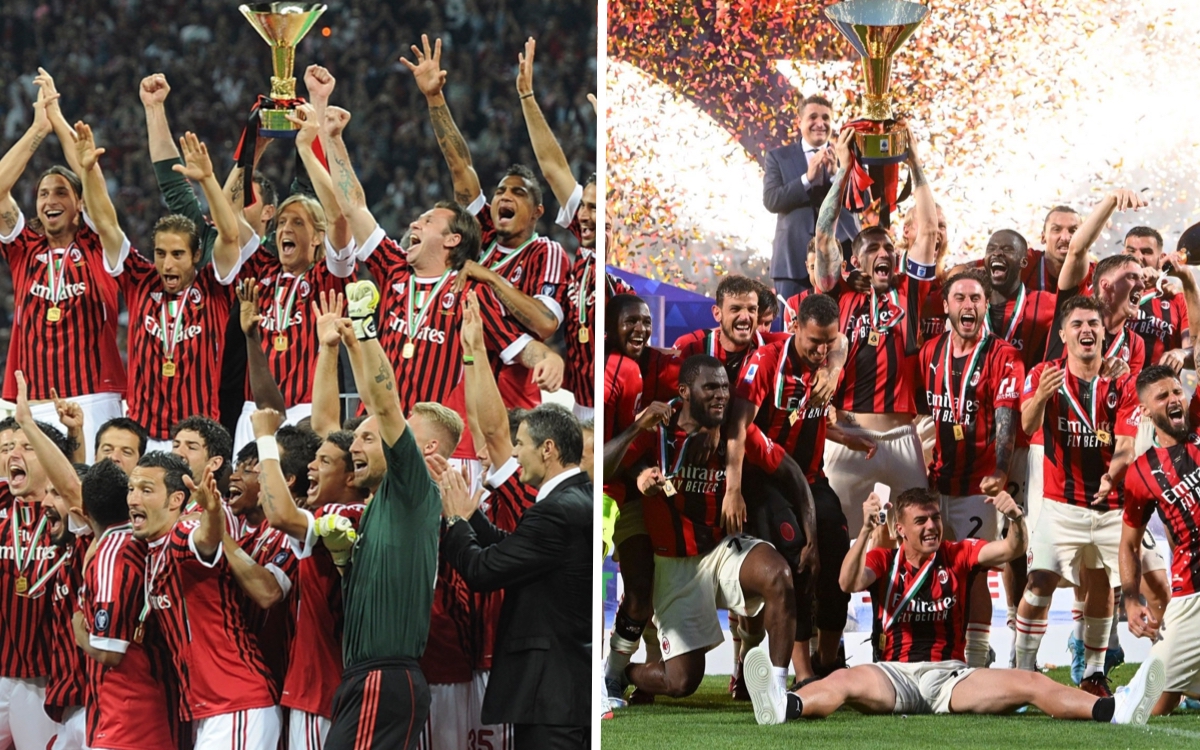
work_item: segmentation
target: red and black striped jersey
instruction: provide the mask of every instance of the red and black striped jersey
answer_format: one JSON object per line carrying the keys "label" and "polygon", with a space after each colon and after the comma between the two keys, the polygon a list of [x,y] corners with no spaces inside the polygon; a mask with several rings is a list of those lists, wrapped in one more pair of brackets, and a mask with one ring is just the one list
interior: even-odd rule
{"label": "red and black striped jersey", "polygon": [[239,587],[219,545],[211,563],[204,561],[192,548],[192,535],[202,522],[198,520],[180,520],[167,535],[151,543],[146,564],[152,615],[159,620],[172,656],[181,691],[180,718],[189,721],[242,710],[275,706],[278,697],[270,672],[262,656],[256,635],[248,623]]}
{"label": "red and black striped jersey", "polygon": [[[409,265],[406,252],[379,227],[361,247],[358,254],[376,280],[381,293],[379,342],[394,366],[401,405],[406,413],[417,402],[434,402],[450,406],[466,420],[461,338],[462,309],[460,296],[452,291],[458,273],[449,270],[439,278],[416,277]],[[493,360],[514,361],[530,340],[507,315],[487,284],[469,282],[465,290],[477,292],[484,325],[485,344]],[[465,430],[455,456],[476,458],[470,432]]]}
{"label": "red and black striped jersey", "polygon": [[265,610],[243,593],[243,605],[249,626],[257,635],[263,657],[274,678],[278,689],[282,688],[286,672],[290,645],[294,632],[294,619],[290,603],[297,579],[299,564],[286,535],[281,531],[271,527],[265,521],[257,528],[245,528],[238,542],[239,547],[259,565],[273,574],[283,590],[283,601]]}
{"label": "red and black striped jersey", "polygon": [[[1029,249],[1026,263],[1022,271],[1022,281],[1030,291],[1041,291],[1053,293],[1058,292],[1058,274],[1052,270],[1046,260],[1044,250],[1034,249]],[[1095,266],[1095,262],[1089,260],[1088,268],[1082,285],[1086,290],[1091,288]],[[981,259],[975,262],[982,267],[984,261]]]}
{"label": "red and black striped jersey", "polygon": [[127,524],[108,529],[98,541],[96,551],[84,572],[84,585],[80,605],[92,648],[124,654],[117,667],[107,667],[91,658],[85,660],[89,692],[87,707],[88,746],[130,750],[146,747],[173,747],[178,728],[178,688],[171,657],[158,620],[153,617],[142,618],[146,602],[146,570],[149,545],[133,537],[131,527]]}
{"label": "red and black striped jersey", "polygon": [[931,280],[929,289],[920,307],[920,318],[919,339],[922,345],[926,342],[934,340],[948,330],[944,301],[942,295],[942,280],[936,277]]}
{"label": "red and black striped jersey", "polygon": [[[291,539],[291,547],[299,561],[298,596],[295,600],[295,632],[291,642],[287,673],[280,702],[282,706],[329,718],[332,714],[334,693],[341,682],[343,668],[342,655],[342,635],[344,620],[341,577],[329,553],[314,534],[310,523],[309,533],[303,543]],[[315,519],[331,513],[349,518],[357,528],[366,505],[329,504],[316,509],[311,514]]]}
{"label": "red and black striped jersey", "polygon": [[638,364],[641,371],[643,385],[642,404],[647,405],[655,401],[668,401],[678,396],[678,374],[683,358],[678,351],[646,346],[638,359]]}
{"label": "red and black striped jersey", "polygon": [[722,363],[726,370],[731,385],[737,382],[743,366],[754,352],[764,342],[760,335],[752,336],[749,344],[745,349],[738,351],[728,351],[720,343],[720,328],[702,329],[680,336],[674,343],[674,349],[679,350],[679,358],[681,362],[691,356],[701,354],[715,357]]}
{"label": "red and black striped jersey", "polygon": [[52,387],[63,398],[110,392],[125,394],[127,378],[117,342],[119,305],[117,285],[105,270],[103,250],[98,235],[83,223],[70,247],[50,249],[48,240],[27,225],[21,213],[10,236],[0,238],[0,253],[9,264],[13,285],[14,315],[2,397],[15,402],[17,395],[15,371],[24,371],[30,400],[50,399]]}
{"label": "red and black striped jersey", "polygon": [[[931,414],[935,427],[935,443],[929,470],[930,483],[944,495],[955,497],[982,494],[978,483],[996,470],[996,410],[1002,408],[1013,409],[1013,430],[1020,432],[1020,401],[1025,375],[1017,350],[996,336],[986,336],[977,347],[960,357],[952,356],[952,332],[946,332],[922,346],[919,361],[919,368],[922,391],[917,398],[922,412]],[[946,358],[949,348],[951,353],[948,378]]]}
{"label": "red and black striped jersey", "polygon": [[[83,582],[83,560],[91,541],[91,535],[84,537],[72,537],[59,558],[62,562],[45,585],[50,594],[54,626],[49,634],[50,644],[51,667],[46,686],[45,705],[47,716],[61,724],[65,708],[85,706],[86,686],[84,663],[86,657],[75,641],[73,626],[73,617],[78,593]],[[51,575],[49,569],[45,575]]]}
{"label": "red and black striped jersey", "polygon": [[[1135,437],[1141,417],[1135,386],[1136,376],[1131,374],[1115,379],[1099,376],[1090,383],[1068,372],[1064,384],[1047,403],[1038,443],[1044,446],[1043,493],[1046,499],[1099,511],[1118,510],[1122,504],[1122,488],[1117,484],[1103,504],[1093,504],[1101,480],[1112,460],[1117,437]],[[1050,365],[1063,369],[1067,367],[1066,358],[1040,364],[1027,374],[1021,405],[1033,398],[1045,368]]]}
{"label": "red and black striped jersey", "polygon": [[593,253],[585,248],[580,247],[577,258],[570,272],[570,280],[566,292],[565,327],[564,334],[567,353],[563,387],[572,392],[578,406],[590,408],[594,407],[594,374],[595,354],[598,344],[595,338],[595,310],[596,286],[595,279],[596,261]]}
{"label": "red and black striped jersey", "polygon": [[1001,305],[996,303],[989,304],[987,323],[992,334],[1005,340],[1019,351],[1026,372],[1045,359],[1046,345],[1055,318],[1056,296],[1055,292],[1032,291],[1022,287],[1017,296]]}
{"label": "red and black striped jersey", "polygon": [[[524,294],[540,301],[555,315],[561,326],[567,305],[566,296],[570,263],[568,255],[559,243],[535,233],[529,241],[517,248],[509,248],[499,245],[490,210],[490,204],[486,204],[475,214],[481,225],[483,250],[479,263],[503,277]],[[541,403],[541,392],[532,381],[530,370],[517,361],[507,363],[499,369],[497,377],[498,385],[506,403],[511,408],[532,408]],[[521,325],[509,316],[517,326]]]}
{"label": "red and black striped jersey", "polygon": [[164,440],[169,438],[171,425],[194,414],[219,419],[219,392],[225,333],[235,293],[232,273],[222,284],[212,263],[197,269],[194,281],[182,294],[166,295],[153,262],[130,250],[114,272],[129,309],[129,369],[128,416],[148,430],[151,439]]}
{"label": "red and black striped jersey", "polygon": [[[867,552],[864,566],[875,574],[876,580],[869,591],[876,619],[891,624],[884,633],[885,642],[881,657],[883,661],[908,663],[965,660],[965,635],[970,574],[977,565],[980,551],[985,544],[984,540],[969,539],[959,542],[943,541],[934,556],[928,561],[929,570],[911,565],[905,556],[903,542],[898,549],[875,548]],[[911,597],[906,596],[914,585]]]}
{"label": "red and black striped jersey", "polygon": [[920,280],[904,274],[893,289],[885,295],[855,292],[842,279],[830,294],[837,299],[840,312],[840,330],[847,336],[849,348],[841,384],[832,401],[835,408],[856,413],[916,413],[914,371],[919,345],[920,312],[933,284],[932,280]]}
{"label": "red and black striped jersey", "polygon": [[606,302],[615,296],[623,294],[636,296],[636,291],[629,284],[619,277],[605,273],[605,279],[606,283],[605,288],[606,297],[605,298]]}
{"label": "red and black striped jersey", "polygon": [[1136,528],[1144,527],[1157,510],[1171,538],[1172,597],[1185,597],[1200,593],[1200,433],[1193,431],[1187,442],[1166,448],[1154,447],[1136,459],[1126,473],[1124,520],[1126,525]]}
{"label": "red and black striped jersey", "polygon": [[[678,428],[678,412],[669,424],[640,434],[629,448],[621,465],[630,468],[645,460],[662,467],[665,453],[664,475],[671,481],[675,493],[668,497],[663,491],[643,499],[643,513],[646,527],[656,554],[669,557],[683,557],[707,554],[726,535],[721,525],[720,512],[726,486],[726,427],[722,431],[717,449],[703,465],[688,462],[685,450],[691,439],[705,439],[702,432],[693,437]],[[764,436],[753,423],[746,431],[744,462],[772,473],[779,467],[785,455],[782,449]]]}
{"label": "red and black striped jersey", "polygon": [[[1146,363],[1146,348],[1143,339],[1131,331],[1130,325],[1133,321],[1129,321],[1116,333],[1105,331],[1102,351],[1104,358],[1118,358],[1128,363],[1131,373],[1135,378]],[[1062,328],[1062,312],[1065,302],[1078,294],[1084,293],[1077,288],[1062,291],[1057,295],[1055,314],[1048,336],[1044,361],[1056,360],[1065,357],[1065,344],[1059,332]]]}
{"label": "red and black striped jersey", "polygon": [[[278,384],[287,408],[312,401],[312,378],[319,348],[315,322],[311,317],[312,304],[321,292],[340,293],[354,277],[354,261],[339,264],[328,255],[299,276],[284,271],[278,259],[259,249],[245,264],[239,276],[257,279],[262,344],[274,381]],[[253,400],[247,379],[246,400]]]}
{"label": "red and black striped jersey", "polygon": [[755,405],[758,410],[754,422],[764,434],[795,459],[811,484],[823,475],[823,456],[827,426],[827,404],[809,405],[808,400],[818,368],[811,367],[801,357],[789,338],[758,348],[747,362],[740,379],[736,383],[737,395]]}
{"label": "red and black striped jersey", "polygon": [[617,353],[613,352],[607,355],[605,367],[604,418],[603,440],[607,442],[632,424],[642,407],[643,389],[642,375],[636,361]]}
{"label": "red and black striped jersey", "polygon": [[[50,632],[57,624],[45,584],[36,585],[62,556],[62,550],[51,542],[48,522],[40,503],[14,499],[9,503],[4,503],[9,509],[8,516],[0,521],[0,623],[0,677],[34,678],[48,676],[50,672]],[[2,494],[11,498],[6,483]]]}
{"label": "red and black striped jersey", "polygon": [[1127,323],[1127,328],[1142,339],[1148,362],[1156,365],[1167,351],[1183,348],[1184,335],[1189,329],[1189,321],[1185,302],[1182,294],[1168,293],[1147,299],[1139,308],[1139,317]]}
{"label": "red and black striped jersey", "polygon": [[798,318],[800,305],[806,297],[814,293],[812,289],[805,289],[797,294],[793,295],[786,300],[783,311],[784,316],[783,327],[785,331],[789,331]]}

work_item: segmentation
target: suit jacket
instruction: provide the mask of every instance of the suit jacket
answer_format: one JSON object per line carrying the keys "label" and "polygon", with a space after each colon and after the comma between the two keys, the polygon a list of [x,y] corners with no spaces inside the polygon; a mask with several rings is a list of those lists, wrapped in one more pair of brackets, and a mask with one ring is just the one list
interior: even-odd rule
{"label": "suit jacket", "polygon": [[511,535],[494,527],[480,511],[472,515],[469,523],[459,522],[450,527],[442,541],[445,556],[474,591],[504,590],[494,659],[482,711],[483,724],[513,723],[590,726],[594,688],[591,681],[593,628],[591,614],[594,591],[591,568],[597,551],[593,538],[593,485],[585,473],[567,479],[525,512]]}
{"label": "suit jacket", "polygon": [[[769,151],[766,158],[763,199],[764,207],[778,215],[770,270],[772,279],[808,280],[805,264],[808,243],[815,234],[816,219],[822,202],[830,190],[828,184],[805,188],[801,179],[806,173],[808,166],[803,141]],[[837,236],[841,241],[852,240],[859,230],[858,217],[843,209],[838,221]]]}

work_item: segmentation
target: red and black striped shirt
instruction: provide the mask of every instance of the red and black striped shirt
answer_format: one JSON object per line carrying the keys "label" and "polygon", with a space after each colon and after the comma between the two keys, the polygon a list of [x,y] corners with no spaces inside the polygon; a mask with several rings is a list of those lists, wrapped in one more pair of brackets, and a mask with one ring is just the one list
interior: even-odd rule
{"label": "red and black striped shirt", "polygon": [[[311,306],[321,292],[343,292],[347,284],[353,280],[353,267],[349,275],[340,278],[331,268],[328,260],[319,261],[299,276],[284,271],[278,259],[260,251],[249,258],[239,275],[243,278],[255,278],[258,286],[262,344],[274,379],[281,391],[287,408],[312,401],[312,377],[319,349],[315,321],[311,319]],[[247,400],[253,399],[247,380]]]}
{"label": "red and black striped shirt", "polygon": [[298,562],[286,535],[281,531],[271,527],[265,521],[257,528],[246,528],[237,544],[260,566],[282,576],[288,582],[284,586],[284,600],[269,609],[264,609],[243,593],[243,606],[249,626],[258,635],[258,641],[264,660],[274,677],[277,689],[281,689],[286,675],[290,645],[294,634],[294,620],[290,604],[298,576]]}
{"label": "red and black striped shirt", "polygon": [[[1041,291],[1053,293],[1058,292],[1058,274],[1051,269],[1046,259],[1044,250],[1034,249],[1028,249],[1027,261],[1022,271],[1022,281],[1030,291]],[[1095,266],[1094,262],[1090,261],[1082,284],[1085,289],[1090,289],[1092,282]],[[983,266],[983,258],[976,262],[979,266]]]}
{"label": "red and black striped shirt", "polygon": [[960,542],[943,541],[931,561],[928,573],[904,608],[896,612],[909,587],[917,581],[922,568],[912,566],[905,557],[903,544],[897,549],[876,548],[867,552],[864,566],[875,574],[876,580],[869,591],[876,620],[890,619],[892,623],[885,633],[886,643],[881,656],[882,661],[910,663],[965,660],[965,634],[970,573],[978,564],[979,553],[986,542],[976,539],[968,539]]}
{"label": "red and black striped shirt", "polygon": [[[988,324],[993,335],[1004,339],[1018,350],[1025,370],[1029,370],[1045,359],[1047,341],[1055,318],[1057,293],[1030,290],[1026,288],[1024,295],[1020,295],[1002,304],[991,303],[988,309]],[[1020,311],[1016,310],[1017,302],[1023,298]]]}
{"label": "red and black striped shirt", "polygon": [[913,371],[919,349],[920,312],[934,282],[930,280],[918,280],[905,274],[887,295],[877,295],[854,291],[842,279],[830,295],[837,298],[840,312],[840,330],[847,336],[849,348],[841,384],[832,401],[834,408],[856,413],[916,413],[915,397],[917,388]]}
{"label": "red and black striped shirt", "polygon": [[[1132,321],[1127,321],[1117,334],[1105,331],[1102,351],[1104,358],[1115,357],[1128,363],[1131,373],[1135,378],[1146,363],[1146,347],[1142,338],[1134,333],[1130,328]],[[1062,328],[1062,318],[1065,302],[1076,295],[1087,293],[1077,288],[1060,291],[1057,296],[1055,314],[1048,336],[1044,361],[1056,360],[1065,357],[1065,344],[1059,332]]]}
{"label": "red and black striped shirt", "polygon": [[[1043,494],[1046,499],[1099,511],[1117,510],[1122,506],[1122,490],[1118,484],[1103,504],[1093,504],[1101,480],[1112,460],[1117,437],[1135,437],[1141,417],[1135,387],[1136,375],[1131,374],[1115,379],[1098,376],[1091,384],[1068,371],[1063,386],[1046,404],[1043,424],[1037,435],[1044,447]],[[1050,364],[1065,370],[1067,359],[1038,364],[1026,377],[1021,405],[1033,398],[1045,368]],[[1072,406],[1062,391],[1068,389],[1079,411]],[[1095,422],[1088,427],[1082,419],[1079,410],[1090,423],[1094,412]],[[1107,443],[1099,439],[1098,431],[1107,432]]]}
{"label": "red and black striped shirt", "polygon": [[[726,487],[726,439],[724,427],[717,448],[705,464],[697,465],[682,460],[689,435],[678,428],[678,412],[668,425],[641,434],[634,440],[622,462],[624,467],[633,467],[644,459],[655,465],[661,465],[661,441],[665,441],[667,465],[663,472],[671,481],[676,491],[670,498],[662,492],[643,499],[643,516],[656,555],[671,557],[684,557],[707,554],[726,535],[721,525],[720,510]],[[765,437],[755,424],[749,426],[745,442],[745,462],[772,474],[779,466],[785,454],[782,449]]]}
{"label": "red and black striped shirt", "polygon": [[278,697],[270,672],[262,656],[255,633],[251,629],[242,605],[242,594],[220,547],[211,563],[202,561],[190,546],[191,534],[201,525],[199,520],[180,520],[165,537],[151,543],[145,568],[150,579],[150,602],[153,614],[159,621],[172,656],[181,691],[180,718],[187,722],[221,714],[276,705]]}
{"label": "red and black striped shirt", "polygon": [[46,687],[45,704],[47,715],[56,722],[62,723],[65,708],[85,706],[86,688],[84,661],[86,657],[75,641],[73,623],[77,595],[83,582],[83,560],[92,537],[72,537],[59,559],[66,560],[46,585],[50,593],[54,627],[50,633],[51,668]]}
{"label": "red and black striped shirt", "polygon": [[578,405],[587,408],[594,407],[594,375],[595,353],[598,345],[595,338],[595,309],[596,287],[595,279],[596,261],[593,253],[580,246],[577,258],[570,272],[570,280],[566,291],[565,326],[564,334],[567,353],[563,387],[572,392]]}
{"label": "red and black striped shirt", "polygon": [[[1003,408],[1014,409],[1013,428],[1020,432],[1019,404],[1025,373],[1017,350],[999,338],[990,335],[974,350],[961,357],[951,357],[949,391],[946,382],[946,356],[953,335],[948,331],[923,346],[919,357],[922,391],[919,397],[923,411],[931,414],[935,427],[935,443],[929,471],[930,482],[944,495],[956,497],[981,494],[979,482],[996,470],[996,409]],[[970,381],[964,385],[963,380],[968,366],[971,370]],[[963,439],[958,439],[956,427],[962,430]]]}
{"label": "red and black striped shirt", "polygon": [[636,361],[617,353],[613,352],[607,355],[605,367],[604,419],[603,439],[606,442],[629,427],[642,407],[643,389],[642,375]]}
{"label": "red and black striped shirt", "polygon": [[128,394],[128,416],[148,430],[151,439],[169,439],[171,425],[195,414],[219,419],[219,392],[225,333],[235,292],[232,273],[227,284],[220,283],[212,263],[197,269],[195,278],[189,289],[178,295],[166,295],[154,264],[135,251],[130,251],[115,274],[129,309],[129,354],[130,386]]}
{"label": "red and black striped shirt", "polygon": [[684,357],[674,350],[667,350],[646,346],[638,360],[638,365],[641,371],[643,384],[642,404],[647,405],[655,401],[668,401],[678,396],[678,373]]}
{"label": "red and black striped shirt", "polygon": [[795,459],[811,484],[823,476],[823,456],[827,426],[827,404],[812,406],[807,403],[817,371],[803,360],[789,338],[758,348],[747,362],[736,388],[738,396],[754,404],[759,409],[754,422],[762,432]]}
{"label": "red and black striped shirt", "polygon": [[1200,593],[1200,433],[1193,431],[1187,442],[1166,448],[1156,446],[1136,459],[1126,474],[1124,524],[1136,528],[1145,527],[1156,509],[1171,537],[1172,557],[1172,597],[1185,597]]}
{"label": "red and black striped shirt", "polygon": [[619,277],[605,273],[605,278],[606,282],[605,289],[606,296],[604,300],[609,301],[613,297],[621,294],[632,295],[636,295],[636,291],[629,284]]}
{"label": "red and black striped shirt", "polygon": [[[52,543],[44,513],[40,503],[13,499],[2,504],[10,509],[6,518],[0,520],[0,623],[0,677],[32,678],[49,676],[51,670],[50,645],[50,631],[58,626],[46,587],[36,588],[35,583],[49,570],[62,554],[62,550]],[[23,577],[26,589],[25,595],[17,593],[18,583]],[[18,570],[16,548],[20,546],[21,566]],[[11,498],[7,485],[3,484],[3,496]],[[20,541],[14,545],[14,536]]]}
{"label": "red and black striped shirt", "polygon": [[22,213],[9,239],[0,237],[0,253],[9,264],[13,284],[14,316],[2,397],[15,402],[17,395],[15,371],[22,370],[28,383],[28,395],[31,400],[51,399],[51,387],[63,398],[110,392],[125,394],[126,374],[117,343],[118,305],[118,286],[105,271],[103,250],[98,235],[83,223],[70,247],[50,249],[47,239],[27,226]]}
{"label": "red and black striped shirt", "polygon": [[1189,321],[1185,302],[1182,294],[1167,294],[1149,299],[1140,306],[1138,318],[1127,323],[1127,328],[1142,339],[1146,352],[1148,362],[1156,365],[1167,351],[1183,348],[1183,339],[1189,328]]}
{"label": "red and black striped shirt", "polygon": [[674,348],[680,352],[679,357],[681,361],[699,353],[717,358],[725,367],[730,384],[735,384],[738,380],[744,364],[748,361],[758,347],[764,343],[762,336],[756,332],[746,349],[738,351],[728,351],[720,344],[720,328],[702,329],[680,336],[674,343]]}
{"label": "red and black striped shirt", "polygon": [[157,618],[141,619],[146,602],[146,566],[149,545],[133,537],[131,527],[126,525],[111,528],[98,540],[96,551],[84,572],[84,591],[80,606],[93,648],[125,654],[118,666],[108,667],[93,659],[85,659],[89,691],[87,706],[88,746],[135,750],[144,747],[173,747],[178,728],[178,688],[170,654]]}

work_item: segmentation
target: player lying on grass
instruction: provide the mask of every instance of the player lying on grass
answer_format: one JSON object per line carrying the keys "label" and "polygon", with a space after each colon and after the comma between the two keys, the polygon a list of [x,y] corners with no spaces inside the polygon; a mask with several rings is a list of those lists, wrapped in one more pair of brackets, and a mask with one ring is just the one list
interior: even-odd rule
{"label": "player lying on grass", "polygon": [[840,583],[847,592],[869,590],[881,625],[881,662],[840,670],[793,693],[783,693],[772,679],[769,655],[759,647],[746,654],[744,671],[759,724],[776,724],[799,718],[823,718],[846,704],[863,713],[952,713],[1005,714],[1029,703],[1055,718],[1144,725],[1164,686],[1165,664],[1153,655],[1142,665],[1124,693],[1114,698],[1101,698],[1061,684],[1038,672],[969,668],[964,660],[968,574],[975,568],[996,568],[1026,552],[1027,533],[1022,512],[1008,493],[1001,492],[991,502],[1011,521],[1008,537],[994,542],[970,539],[959,542],[944,542],[937,494],[912,488],[898,496],[895,511],[899,549],[866,549],[871,530],[879,523],[880,498],[872,493],[864,504],[864,526],[841,567]]}

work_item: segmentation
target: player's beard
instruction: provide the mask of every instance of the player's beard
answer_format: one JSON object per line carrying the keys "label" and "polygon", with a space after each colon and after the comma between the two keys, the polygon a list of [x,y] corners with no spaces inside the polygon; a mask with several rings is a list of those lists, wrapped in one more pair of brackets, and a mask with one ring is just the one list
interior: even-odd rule
{"label": "player's beard", "polygon": [[1185,409],[1181,426],[1177,428],[1172,422],[1166,413],[1154,415],[1152,420],[1156,428],[1169,435],[1179,443],[1183,443],[1187,441],[1191,430],[1188,415]]}
{"label": "player's beard", "polygon": [[703,428],[710,429],[719,427],[723,424],[727,408],[723,410],[719,418],[713,415],[707,407],[707,405],[693,394],[689,399],[690,412],[692,416]]}

